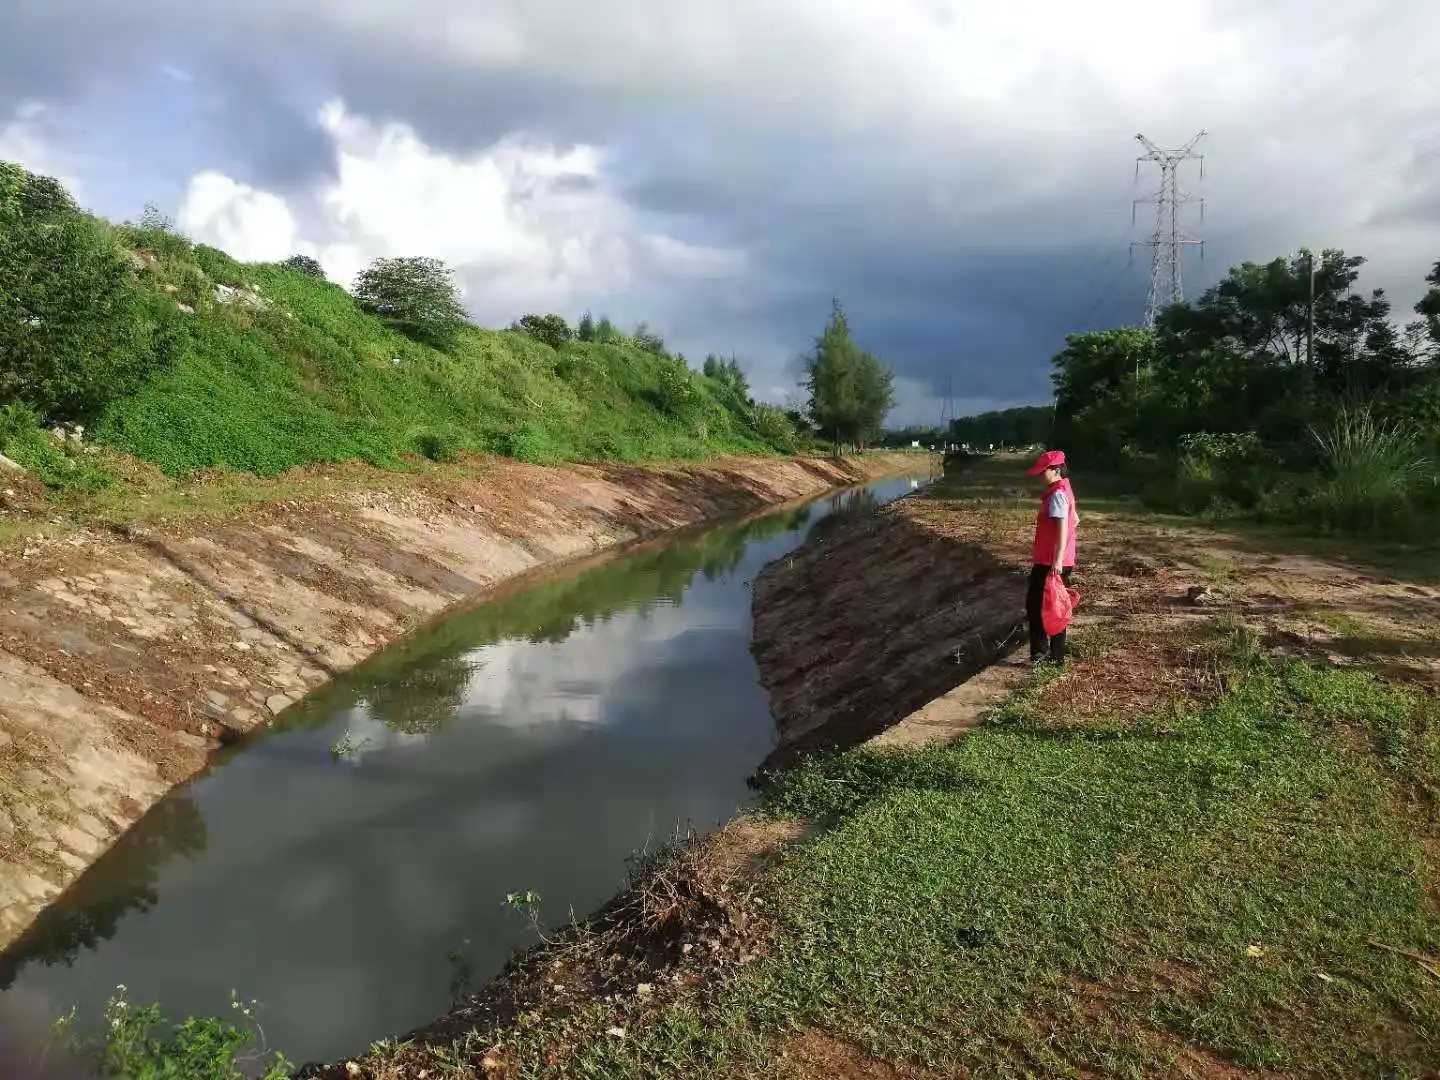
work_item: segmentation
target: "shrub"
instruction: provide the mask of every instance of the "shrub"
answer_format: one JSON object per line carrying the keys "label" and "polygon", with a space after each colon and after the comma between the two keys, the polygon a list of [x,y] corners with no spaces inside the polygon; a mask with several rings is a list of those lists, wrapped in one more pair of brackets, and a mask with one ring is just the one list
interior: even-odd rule
{"label": "shrub", "polygon": [[467,321],[451,271],[438,259],[418,257],[376,259],[356,280],[354,295],[362,309],[377,316],[398,331],[416,340],[438,346],[450,344]]}
{"label": "shrub", "polygon": [[134,278],[132,266],[110,228],[80,212],[52,179],[32,175],[17,166],[0,163],[0,398],[25,402],[49,422],[87,421],[99,414],[109,402],[132,391],[169,358],[161,343],[152,339],[156,324]]}
{"label": "shrub", "polygon": [[25,468],[39,481],[55,491],[69,493],[85,493],[101,490],[111,485],[113,476],[73,444],[61,442],[40,428],[40,415],[22,404],[14,403],[7,406],[0,406],[0,451]]}
{"label": "shrub", "polygon": [[536,464],[549,464],[561,460],[563,456],[549,430],[540,422],[528,421],[502,439],[502,452],[519,461]]}
{"label": "shrub", "polygon": [[197,244],[191,253],[195,262],[208,280],[207,285],[216,283],[234,287],[248,285],[243,265],[224,252],[203,244]]}
{"label": "shrub", "polygon": [[318,280],[327,280],[323,268],[319,262],[312,257],[300,254],[296,254],[284,260],[280,265],[284,268],[301,273]]}
{"label": "shrub", "polygon": [[689,419],[703,403],[706,396],[692,373],[680,364],[668,363],[661,367],[654,393],[655,404],[663,413],[678,419]]}
{"label": "shrub", "polygon": [[759,404],[754,407],[751,416],[751,423],[759,437],[775,449],[783,451],[793,450],[797,441],[798,433],[792,421],[783,409],[770,404]]}
{"label": "shrub", "polygon": [[[106,1006],[104,1038],[88,1040],[71,1033],[73,1048],[94,1061],[100,1076],[117,1080],[243,1080],[257,1076],[262,1080],[287,1080],[293,1068],[279,1053],[266,1062],[250,1047],[256,1038],[253,1031],[218,1018],[192,1018],[167,1030],[168,1024],[156,1004],[135,1010],[126,999],[122,985]],[[232,1000],[232,1008],[243,1019],[250,1019],[255,1005]]]}
{"label": "shrub", "polygon": [[431,461],[443,463],[453,462],[459,459],[463,447],[460,433],[453,428],[443,427],[435,427],[419,430],[414,436],[413,443],[418,452]]}
{"label": "shrub", "polygon": [[557,350],[574,336],[564,317],[554,314],[541,315],[529,314],[522,317],[517,325],[521,331]]}

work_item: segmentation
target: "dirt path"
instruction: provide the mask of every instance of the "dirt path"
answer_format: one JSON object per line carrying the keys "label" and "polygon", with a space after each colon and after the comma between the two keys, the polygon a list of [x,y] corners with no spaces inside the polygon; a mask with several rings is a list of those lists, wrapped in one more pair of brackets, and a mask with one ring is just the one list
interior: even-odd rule
{"label": "dirt path", "polygon": [[914,455],[874,455],[843,462],[736,458],[683,467],[600,466],[544,468],[495,459],[480,469],[418,478],[407,488],[355,487],[256,502],[229,513],[134,525],[27,528],[12,535],[0,573],[0,947],[15,938],[33,917],[170,787],[202,769],[214,748],[262,724],[316,687],[438,614],[526,571],[624,544],[647,535],[918,467]]}
{"label": "dirt path", "polygon": [[[914,745],[962,731],[1023,678],[1023,666],[992,663],[1020,644],[1033,503],[1026,488],[992,462],[920,496],[900,500],[863,521],[848,523],[766,569],[756,581],[754,651],[771,698],[781,742],[764,767],[781,769],[811,751],[844,748],[875,738],[879,745]],[[1426,577],[1369,568],[1336,555],[1280,553],[1292,541],[1167,519],[1098,502],[1085,508],[1076,583],[1083,596],[1077,625],[1102,626],[1124,619],[1136,643],[1130,654],[1110,656],[1102,676],[1095,663],[1077,662],[1052,693],[1076,710],[1136,709],[1184,690],[1186,626],[1200,619],[1232,617],[1257,630],[1266,646],[1337,664],[1364,664],[1385,674],[1440,685],[1440,564]]]}

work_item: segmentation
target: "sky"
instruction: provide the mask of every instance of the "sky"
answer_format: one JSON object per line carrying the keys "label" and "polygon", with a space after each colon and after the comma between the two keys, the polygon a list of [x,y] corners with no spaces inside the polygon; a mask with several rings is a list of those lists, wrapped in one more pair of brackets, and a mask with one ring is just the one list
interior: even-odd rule
{"label": "sky", "polygon": [[1193,297],[1237,262],[1332,246],[1368,258],[1361,285],[1383,288],[1407,315],[1440,248],[1440,3],[1411,0],[693,0],[151,0],[15,0],[0,19],[0,157],[63,178],[86,206],[112,219],[134,218],[154,202],[190,236],[252,261],[312,253],[342,285],[377,256],[428,255],[449,263],[477,322],[500,327],[530,311],[607,314],[626,329],[643,319],[695,363],[708,352],[739,356],[758,398],[780,402],[799,395],[797,364],[839,298],[857,339],[897,370],[896,423],[937,423],[949,392],[957,414],[1050,400],[1050,359],[1070,332],[1138,322],[1148,279],[1146,239],[1155,208],[1131,203],[1154,191],[1155,167],[1136,169],[1137,132],[1169,148],[1203,130],[1204,167],[1185,165],[1181,184],[1206,204],[1188,208],[1184,225],[1207,246],[1185,255],[1185,295]]}

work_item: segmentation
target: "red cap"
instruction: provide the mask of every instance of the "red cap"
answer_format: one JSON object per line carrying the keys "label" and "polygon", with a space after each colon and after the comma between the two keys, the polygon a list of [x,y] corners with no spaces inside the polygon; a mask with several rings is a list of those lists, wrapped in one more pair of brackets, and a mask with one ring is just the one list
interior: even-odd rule
{"label": "red cap", "polygon": [[1041,454],[1032,467],[1026,471],[1028,476],[1038,476],[1048,469],[1066,464],[1066,458],[1064,452],[1059,450],[1050,450]]}

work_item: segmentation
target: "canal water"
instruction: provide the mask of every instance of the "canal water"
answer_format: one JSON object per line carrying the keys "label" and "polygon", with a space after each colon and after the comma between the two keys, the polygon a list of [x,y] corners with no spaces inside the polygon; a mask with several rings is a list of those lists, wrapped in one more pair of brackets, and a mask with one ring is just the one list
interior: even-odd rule
{"label": "canal water", "polygon": [[132,1003],[158,1002],[169,1017],[230,1013],[231,994],[257,1002],[267,1043],[296,1063],[356,1054],[377,1038],[400,1035],[442,1013],[463,981],[483,982],[536,937],[524,916],[505,904],[509,893],[537,892],[542,923],[554,925],[597,908],[623,885],[627,857],[687,829],[710,830],[750,800],[746,779],[774,744],[774,728],[749,648],[751,580],[764,565],[796,548],[823,519],[862,512],[913,489],[917,481],[899,478],[829,496],[817,502],[646,546],[591,568],[557,576],[453,616],[363,664],[283,715],[273,728],[231,749],[207,774],[170,794],[80,881],[0,963],[0,1002],[56,1018],[74,1008],[83,1027],[95,1023],[118,983]]}

